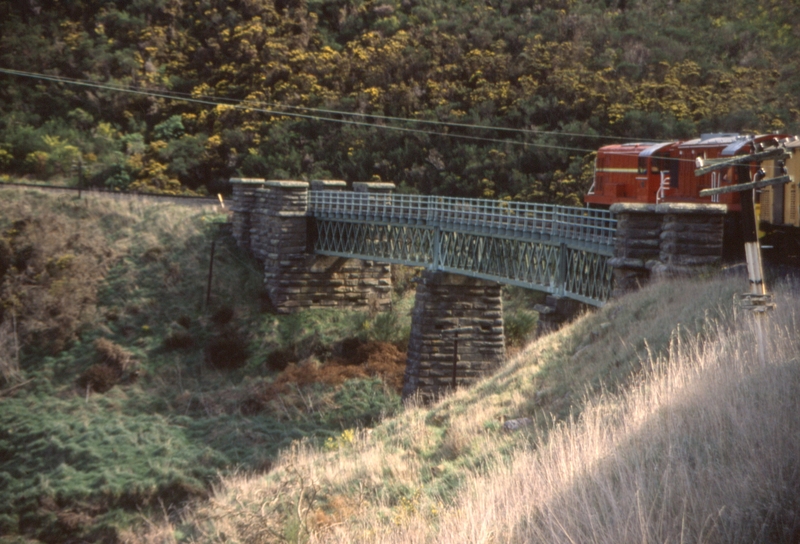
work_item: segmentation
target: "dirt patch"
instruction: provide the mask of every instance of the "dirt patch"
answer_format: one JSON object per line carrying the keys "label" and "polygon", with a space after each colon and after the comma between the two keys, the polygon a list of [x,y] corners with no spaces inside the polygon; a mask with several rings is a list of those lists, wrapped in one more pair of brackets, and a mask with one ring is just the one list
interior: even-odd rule
{"label": "dirt patch", "polygon": [[384,379],[388,385],[400,392],[402,385],[402,378],[405,368],[406,354],[402,352],[393,344],[382,342],[370,342],[357,344],[353,343],[346,352],[348,357],[335,357],[321,364],[311,358],[297,364],[288,365],[281,375],[275,380],[274,385],[289,384],[305,385],[313,383],[323,383],[331,385],[339,385],[348,379],[378,376]]}
{"label": "dirt patch", "polygon": [[[347,348],[338,352],[348,357],[336,356],[322,363],[312,357],[301,361],[286,364],[285,368],[272,383],[260,385],[241,401],[240,410],[244,415],[253,415],[264,409],[270,401],[288,392],[292,386],[301,387],[317,383],[335,386],[342,385],[346,380],[379,376],[391,388],[399,393],[402,388],[407,355],[392,344],[383,342],[349,342]],[[280,362],[284,365],[286,353],[282,353]]]}

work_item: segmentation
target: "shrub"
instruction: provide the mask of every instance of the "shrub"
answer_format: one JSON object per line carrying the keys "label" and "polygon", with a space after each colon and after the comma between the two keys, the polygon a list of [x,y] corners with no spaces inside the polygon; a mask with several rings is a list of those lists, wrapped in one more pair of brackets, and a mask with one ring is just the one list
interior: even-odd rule
{"label": "shrub", "polygon": [[292,346],[288,348],[280,349],[270,352],[267,357],[266,362],[267,367],[272,371],[279,372],[284,370],[292,363],[297,362],[298,358],[295,350]]}
{"label": "shrub", "polygon": [[105,338],[100,338],[95,341],[94,346],[101,364],[105,365],[117,371],[120,375],[129,370],[132,363],[132,354],[117,344]]}
{"label": "shrub", "polygon": [[229,323],[233,320],[234,314],[234,309],[229,306],[223,306],[216,311],[211,317],[213,323],[218,326],[223,326]]}
{"label": "shrub", "polygon": [[207,362],[219,370],[230,370],[242,367],[248,359],[248,351],[246,339],[239,335],[240,334],[221,334],[212,339],[207,346],[205,352]]}
{"label": "shrub", "polygon": [[389,311],[375,315],[375,317],[369,324],[369,328],[366,336],[371,340],[379,342],[386,342],[395,344],[399,346],[406,346],[410,337],[411,322],[409,314],[400,312],[396,308]]}
{"label": "shrub", "polygon": [[165,337],[163,344],[165,349],[169,350],[188,349],[192,348],[195,343],[194,339],[188,331],[182,330],[175,330]]}
{"label": "shrub", "polygon": [[335,353],[344,360],[345,364],[358,365],[364,362],[358,356],[358,350],[364,343],[362,340],[356,337],[351,337],[343,340],[335,347]]}
{"label": "shrub", "polygon": [[105,364],[95,364],[82,373],[78,380],[77,384],[80,390],[88,392],[91,391],[98,393],[105,393],[116,385],[122,375],[117,370],[110,366]]}
{"label": "shrub", "polygon": [[538,323],[538,314],[530,311],[519,310],[512,313],[508,313],[504,315],[504,328],[507,345],[512,346],[522,346],[528,340],[535,330]]}

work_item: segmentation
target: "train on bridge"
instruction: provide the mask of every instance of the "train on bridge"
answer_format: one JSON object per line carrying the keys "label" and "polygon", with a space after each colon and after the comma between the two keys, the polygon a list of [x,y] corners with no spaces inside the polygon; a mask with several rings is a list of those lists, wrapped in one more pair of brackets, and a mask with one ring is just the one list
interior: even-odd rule
{"label": "train on bridge", "polygon": [[737,179],[742,171],[733,167],[699,176],[695,175],[699,157],[704,161],[751,154],[776,146],[782,146],[790,156],[784,160],[772,160],[750,165],[749,176],[755,176],[760,166],[766,178],[777,177],[788,173],[793,179],[790,183],[765,187],[757,191],[757,211],[763,247],[769,250],[768,255],[800,261],[800,138],[779,134],[754,135],[724,133],[720,134],[705,134],[696,139],[655,143],[629,143],[605,146],[599,149],[596,156],[594,182],[585,199],[587,206],[597,208],[607,208],[616,203],[635,203],[658,204],[664,202],[719,203],[727,206],[725,251],[728,256],[736,256],[740,243],[740,195],[736,192],[705,197],[700,197],[700,191],[749,182],[750,179]]}

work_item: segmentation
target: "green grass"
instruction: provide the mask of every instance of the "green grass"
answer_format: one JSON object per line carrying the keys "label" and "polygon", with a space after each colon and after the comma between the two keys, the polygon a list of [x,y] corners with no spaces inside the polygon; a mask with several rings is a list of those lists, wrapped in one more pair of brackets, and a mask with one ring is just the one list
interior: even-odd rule
{"label": "green grass", "polygon": [[[5,237],[15,220],[37,218],[51,223],[47,240],[25,232],[35,268],[44,271],[81,240],[80,250],[91,249],[93,267],[74,268],[65,276],[83,296],[60,299],[63,309],[74,318],[68,323],[49,318],[43,303],[41,312],[17,313],[22,345],[19,374],[0,386],[0,532],[55,542],[81,538],[93,540],[122,534],[143,511],[175,508],[190,498],[205,495],[220,473],[267,470],[280,451],[301,438],[320,445],[350,428],[366,427],[401,409],[398,394],[376,377],[364,377],[337,384],[288,384],[276,395],[264,395],[279,374],[266,365],[269,354],[281,349],[295,351],[295,361],[310,358],[315,365],[334,355],[341,339],[379,340],[402,344],[407,339],[413,295],[397,293],[394,312],[374,315],[348,311],[306,311],[286,317],[263,313],[261,271],[220,229],[225,215],[167,205],[120,202],[98,196],[51,196],[34,190],[0,189],[0,231]],[[102,337],[129,354],[139,379],[130,374],[104,395],[82,390],[76,384],[81,373],[102,362],[94,342]],[[20,269],[0,270],[0,294],[7,300],[24,296],[47,300],[57,276],[39,273],[37,280],[21,292]],[[60,329],[64,343],[57,349],[35,343],[42,322]],[[206,302],[211,241],[216,244],[210,301]],[[210,346],[228,341],[216,366],[209,363]],[[244,356],[241,364],[225,366],[232,349]]]}
{"label": "green grass", "polygon": [[53,531],[66,530],[58,518],[59,509],[85,507],[96,518],[90,526],[75,528],[73,537],[83,537],[85,531],[99,529],[111,511],[121,509],[133,512],[138,507],[177,503],[206,493],[206,485],[226,463],[227,459],[216,451],[190,439],[185,420],[167,418],[161,415],[127,414],[120,410],[123,399],[118,394],[105,397],[95,396],[86,401],[80,398],[62,399],[39,395],[4,400],[0,420],[0,480],[0,516],[3,532],[22,531],[47,541],[54,539]]}

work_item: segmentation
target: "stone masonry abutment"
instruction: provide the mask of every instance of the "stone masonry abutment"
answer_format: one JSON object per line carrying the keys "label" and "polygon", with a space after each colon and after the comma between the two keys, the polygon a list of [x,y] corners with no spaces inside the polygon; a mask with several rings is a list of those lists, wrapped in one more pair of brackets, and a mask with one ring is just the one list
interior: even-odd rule
{"label": "stone masonry abutment", "polygon": [[613,269],[613,286],[612,297],[617,297],[646,283],[652,278],[696,275],[711,266],[716,266],[722,263],[724,223],[727,206],[719,204],[668,203],[655,204],[622,203],[612,205],[611,210],[617,217],[615,256],[609,262]]}
{"label": "stone masonry abutment", "polygon": [[313,248],[314,227],[312,218],[308,217],[308,194],[310,184],[318,190],[341,190],[346,183],[338,181],[276,181],[232,179],[233,195],[233,234],[239,246],[253,256],[264,266],[264,287],[272,305],[278,313],[286,313],[305,308],[335,307],[384,311],[391,307],[391,265],[374,261],[315,255]]}
{"label": "stone masonry abutment", "polygon": [[[617,224],[615,239],[614,257],[608,261],[612,269],[612,299],[645,285],[652,278],[683,276],[687,277],[701,273],[710,266],[717,266],[722,262],[724,222],[727,206],[718,204],[692,203],[665,203],[659,204],[622,203],[612,205],[611,210],[616,214]],[[534,307],[539,314],[539,335],[553,331],[585,310],[586,306],[564,296],[548,295],[545,304]]]}

